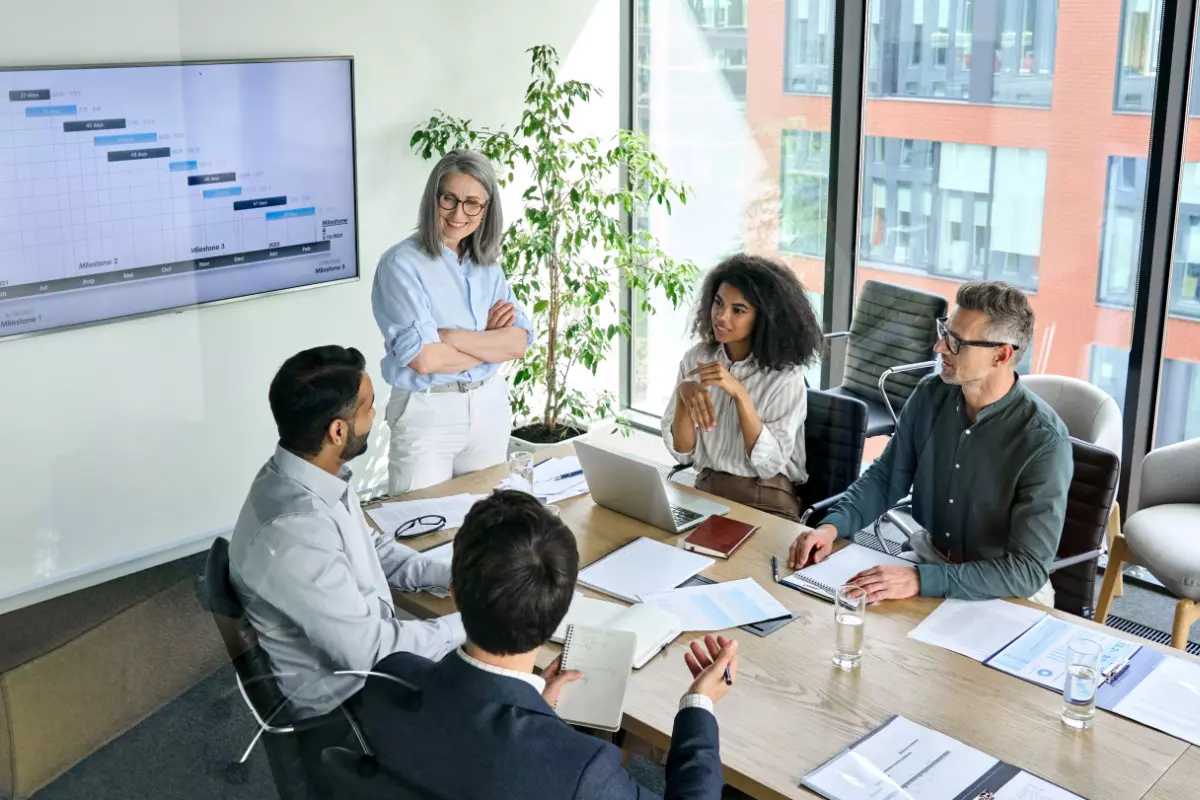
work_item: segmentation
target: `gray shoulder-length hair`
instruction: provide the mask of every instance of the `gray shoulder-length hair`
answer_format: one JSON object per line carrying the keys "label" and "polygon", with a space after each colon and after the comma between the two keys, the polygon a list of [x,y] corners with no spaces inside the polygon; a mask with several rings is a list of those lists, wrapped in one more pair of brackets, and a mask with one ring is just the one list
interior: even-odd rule
{"label": "gray shoulder-length hair", "polygon": [[453,150],[440,159],[431,171],[421,199],[419,210],[418,231],[421,246],[431,258],[441,255],[443,244],[442,225],[437,201],[444,179],[449,175],[458,173],[472,177],[484,187],[487,203],[480,226],[465,240],[465,252],[477,265],[486,266],[496,264],[499,258],[501,241],[504,230],[504,224],[497,180],[492,164],[482,154],[469,150]]}

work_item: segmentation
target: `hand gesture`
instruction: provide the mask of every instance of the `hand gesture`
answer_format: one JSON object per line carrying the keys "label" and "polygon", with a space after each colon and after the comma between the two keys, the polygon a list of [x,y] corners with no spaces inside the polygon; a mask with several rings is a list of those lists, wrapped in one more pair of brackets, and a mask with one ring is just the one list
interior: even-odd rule
{"label": "hand gesture", "polygon": [[709,392],[698,383],[688,380],[678,384],[678,394],[679,400],[687,410],[695,426],[704,431],[711,431],[715,428],[716,416],[715,409]]}
{"label": "hand gesture", "polygon": [[562,656],[560,655],[543,670],[541,676],[547,683],[541,695],[547,704],[554,707],[558,700],[562,690],[566,684],[579,680],[583,677],[583,673],[578,670],[562,671]]}
{"label": "hand gesture", "polygon": [[837,537],[837,530],[831,526],[821,526],[816,529],[806,528],[799,534],[790,547],[788,562],[789,568],[796,570],[801,569],[811,564],[819,563],[832,553],[832,546]]}
{"label": "hand gesture", "polygon": [[515,316],[516,310],[514,304],[503,300],[499,300],[493,305],[489,311],[486,329],[491,330],[512,326],[515,321]]}
{"label": "hand gesture", "polygon": [[701,363],[687,375],[690,377],[695,377],[703,387],[716,386],[735,399],[745,394],[745,387],[729,371],[721,362]]}
{"label": "hand gesture", "polygon": [[724,697],[732,687],[731,683],[727,684],[724,679],[724,673],[727,667],[732,680],[736,682],[738,657],[738,642],[721,636],[705,635],[703,648],[699,641],[692,641],[689,652],[685,652],[685,661],[694,679],[687,694],[699,694],[708,697],[715,703]]}
{"label": "hand gesture", "polygon": [[920,590],[919,573],[915,567],[886,566],[875,566],[852,577],[848,582],[864,589],[867,594],[866,601],[870,603],[886,600],[906,599],[917,595]]}

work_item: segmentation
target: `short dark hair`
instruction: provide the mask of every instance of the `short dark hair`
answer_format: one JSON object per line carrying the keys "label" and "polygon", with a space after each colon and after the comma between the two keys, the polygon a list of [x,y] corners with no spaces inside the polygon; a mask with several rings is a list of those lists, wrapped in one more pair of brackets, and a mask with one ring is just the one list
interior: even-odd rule
{"label": "short dark hair", "polygon": [[822,329],[805,289],[798,277],[789,268],[764,257],[741,253],[728,257],[708,273],[702,287],[693,322],[693,331],[704,343],[717,344],[712,329],[711,308],[721,284],[728,284],[740,291],[757,312],[751,339],[751,353],[761,366],[774,370],[809,364],[819,356],[824,341]]}
{"label": "short dark hair", "polygon": [[956,305],[965,310],[986,313],[990,319],[988,336],[992,339],[1009,343],[1023,351],[1028,349],[1034,334],[1034,313],[1026,296],[1021,290],[1002,281],[980,281],[964,283],[957,289]]}
{"label": "short dark hair", "polygon": [[569,528],[534,497],[524,492],[501,490],[477,502],[469,511],[453,542],[452,580],[454,593],[468,640],[492,655],[510,655],[528,652],[547,642],[566,614],[572,598],[579,566],[579,555],[575,539]]}
{"label": "short dark hair", "polygon": [[313,456],[320,453],[328,427],[336,419],[353,420],[365,367],[365,358],[357,349],[328,345],[302,351],[286,360],[272,380],[269,391],[269,402],[278,432],[280,446],[296,454]]}

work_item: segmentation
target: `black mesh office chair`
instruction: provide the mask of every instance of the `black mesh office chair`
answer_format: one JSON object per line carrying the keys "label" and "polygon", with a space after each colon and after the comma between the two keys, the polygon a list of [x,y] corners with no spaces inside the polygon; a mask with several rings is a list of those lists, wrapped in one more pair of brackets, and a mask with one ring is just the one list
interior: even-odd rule
{"label": "black mesh office chair", "polygon": [[890,435],[894,430],[897,416],[920,379],[936,366],[933,350],[937,340],[936,320],[947,315],[948,302],[939,295],[869,279],[860,291],[850,331],[826,333],[826,339],[849,338],[842,385],[829,390],[832,394],[857,398],[865,402],[869,410],[867,437]]}
{"label": "black mesh office chair", "polygon": [[[801,517],[801,523],[815,526],[860,474],[869,414],[867,404],[858,398],[807,388],[807,414],[803,428],[807,482],[796,487],[797,494],[806,505]],[[669,478],[688,469],[691,465],[678,465],[667,474]]]}
{"label": "black mesh office chair", "polygon": [[323,751],[321,758],[323,771],[330,783],[335,800],[451,800],[446,797],[416,787],[398,775],[381,767],[374,758],[339,747],[331,747]]}
{"label": "black mesh office chair", "polygon": [[[229,578],[229,543],[219,536],[209,550],[199,598],[212,615],[235,671],[238,689],[256,723],[258,729],[241,758],[227,767],[227,778],[235,784],[246,780],[245,764],[263,734],[271,734],[263,741],[280,800],[305,800],[307,788],[307,775],[294,739],[284,735],[325,725],[348,723],[364,753],[370,752],[357,722],[346,708],[317,718],[297,718],[290,703],[279,687],[280,674],[273,670],[268,656],[261,646],[256,633],[246,618],[244,610]],[[340,671],[334,674],[361,674],[354,671]]]}
{"label": "black mesh office chair", "polygon": [[[1068,501],[1060,544],[1050,571],[1050,580],[1055,590],[1055,607],[1060,610],[1092,618],[1097,564],[1101,554],[1118,483],[1120,468],[1119,456],[1107,450],[1072,437],[1071,442],[1074,466],[1073,478],[1068,490]],[[910,507],[910,499],[906,499],[883,515],[874,525],[875,537],[894,554],[899,553],[900,545],[882,536],[882,523],[886,520],[911,537],[912,529],[903,512]]]}

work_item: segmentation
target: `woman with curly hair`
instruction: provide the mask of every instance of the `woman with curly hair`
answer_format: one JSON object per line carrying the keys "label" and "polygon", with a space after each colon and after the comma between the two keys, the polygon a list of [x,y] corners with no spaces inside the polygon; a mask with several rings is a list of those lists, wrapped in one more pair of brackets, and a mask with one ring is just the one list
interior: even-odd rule
{"label": "woman with curly hair", "polygon": [[802,283],[787,267],[761,257],[739,253],[724,260],[705,277],[692,328],[700,342],[685,354],[680,365],[678,383],[662,419],[662,435],[667,448],[679,463],[693,465],[699,472],[696,488],[798,522],[802,504],[793,487],[806,481],[803,428],[807,407],[803,367],[817,358],[823,342],[822,331]]}

